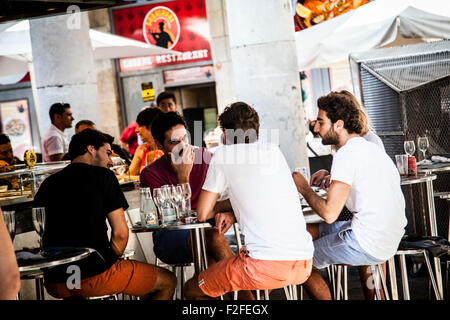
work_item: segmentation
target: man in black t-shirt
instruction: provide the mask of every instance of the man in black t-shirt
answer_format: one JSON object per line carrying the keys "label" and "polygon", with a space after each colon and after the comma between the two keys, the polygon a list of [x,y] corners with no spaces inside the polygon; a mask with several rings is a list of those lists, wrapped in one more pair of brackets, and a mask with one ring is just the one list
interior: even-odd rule
{"label": "man in black t-shirt", "polygon": [[[124,213],[129,206],[113,172],[107,168],[111,161],[111,144],[113,137],[93,129],[86,129],[72,137],[69,147],[69,154],[72,162],[67,167],[44,180],[36,194],[34,206],[46,207],[46,226],[43,238],[43,247],[87,247],[95,249],[99,254],[91,254],[88,258],[66,265],[50,269],[44,273],[46,290],[53,296],[59,298],[100,296],[109,294],[120,293],[157,299],[171,299],[176,285],[176,278],[170,271],[143,262],[119,259],[127,245],[129,232]],[[78,266],[80,278],[79,285],[73,279],[74,272],[69,272],[68,266]],[[111,230],[111,239],[108,238],[106,220],[108,220]]]}

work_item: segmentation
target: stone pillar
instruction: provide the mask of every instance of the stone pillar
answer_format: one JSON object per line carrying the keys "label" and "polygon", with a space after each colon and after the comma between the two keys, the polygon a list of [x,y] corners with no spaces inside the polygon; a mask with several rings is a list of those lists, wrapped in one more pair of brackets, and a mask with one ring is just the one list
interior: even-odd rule
{"label": "stone pillar", "polygon": [[236,92],[234,83],[233,68],[229,43],[229,39],[226,13],[224,0],[207,0],[206,5],[208,20],[210,28],[210,41],[211,51],[214,63],[214,69],[216,85],[216,92],[218,112],[220,114],[228,104],[236,101]]}
{"label": "stone pillar", "polygon": [[[301,99],[300,79],[298,70],[292,6],[290,0],[267,0],[262,4],[260,0],[228,0],[224,2],[220,0],[207,1],[209,6],[208,17],[211,25],[213,46],[213,58],[217,69],[219,64],[225,61],[232,66],[232,73],[228,75],[227,83],[220,83],[223,78],[216,76],[218,101],[223,101],[218,97],[224,93],[220,88],[224,85],[231,85],[235,91],[235,101],[240,100],[248,103],[254,107],[260,115],[261,129],[268,131],[269,140],[276,143],[276,136],[271,136],[271,130],[278,132],[279,145],[287,160],[288,164],[292,170],[297,167],[309,167],[307,155],[305,138],[307,131]],[[221,37],[212,31],[216,28],[212,18],[220,3],[223,7],[221,15],[215,14],[217,20],[224,16],[225,24]],[[228,38],[231,62],[225,53],[223,57],[218,54],[218,48],[217,43],[224,41]]]}
{"label": "stone pillar", "polygon": [[32,48],[33,66],[32,84],[41,138],[45,135],[51,123],[48,112],[50,107],[54,102],[63,101],[70,104],[75,119],[72,128],[65,131],[69,138],[73,135],[76,122],[83,119],[88,119],[94,122],[101,128],[101,123],[96,78],[96,72],[89,34],[89,23],[87,13],[78,13],[78,15],[61,15],[36,19],[30,19],[30,35]]}

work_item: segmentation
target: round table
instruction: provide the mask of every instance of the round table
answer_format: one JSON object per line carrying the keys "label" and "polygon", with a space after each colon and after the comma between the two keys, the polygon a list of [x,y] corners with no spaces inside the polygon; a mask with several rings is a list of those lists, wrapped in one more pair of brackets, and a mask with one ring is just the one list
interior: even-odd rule
{"label": "round table", "polygon": [[183,223],[157,227],[155,228],[147,228],[139,226],[134,226],[130,230],[134,233],[150,232],[163,231],[170,231],[191,229],[194,232],[190,232],[191,238],[192,248],[193,254],[194,266],[196,274],[203,270],[207,268],[207,260],[204,230],[206,228],[213,227],[209,222],[196,222],[194,223]]}

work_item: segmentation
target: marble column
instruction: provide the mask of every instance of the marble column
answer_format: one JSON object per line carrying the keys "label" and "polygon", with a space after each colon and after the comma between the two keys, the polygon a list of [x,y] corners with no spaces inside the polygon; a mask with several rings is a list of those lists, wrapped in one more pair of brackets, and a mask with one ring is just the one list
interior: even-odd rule
{"label": "marble column", "polygon": [[70,104],[75,119],[72,128],[65,131],[70,138],[73,133],[76,122],[83,119],[88,119],[96,123],[97,127],[101,128],[101,121],[94,60],[89,34],[89,20],[86,12],[76,15],[68,14],[30,20],[30,35],[32,48],[33,64],[32,77],[31,77],[41,139],[45,134],[51,123],[48,112],[51,105],[56,102],[63,101]]}
{"label": "marble column", "polygon": [[[292,6],[290,0],[270,0],[262,2],[258,0],[248,0],[244,1],[236,0],[208,0],[208,17],[211,27],[213,48],[212,52],[216,68],[225,61],[232,68],[224,78],[216,76],[216,89],[219,105],[223,99],[218,96],[234,97],[234,101],[239,100],[247,102],[256,109],[259,114],[261,122],[261,129],[266,131],[270,140],[278,144],[284,154],[291,169],[298,167],[309,167],[307,155],[305,137],[307,133],[304,111],[301,100],[300,78],[298,69]],[[223,13],[215,13],[216,19],[224,18],[225,24],[220,37],[220,29],[212,21],[213,13],[220,10],[221,5]],[[229,85],[234,94],[224,94],[220,87]],[[227,41],[230,52],[228,57],[227,47],[224,43],[221,49],[216,45]],[[216,34],[213,30],[219,30]],[[226,79],[227,83],[222,83]]]}

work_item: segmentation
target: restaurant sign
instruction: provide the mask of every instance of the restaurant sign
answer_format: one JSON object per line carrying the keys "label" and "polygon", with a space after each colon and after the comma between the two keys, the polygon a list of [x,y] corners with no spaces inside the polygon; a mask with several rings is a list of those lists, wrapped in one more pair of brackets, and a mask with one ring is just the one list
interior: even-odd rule
{"label": "restaurant sign", "polygon": [[179,0],[156,3],[152,5],[143,5],[112,9],[115,34],[180,52],[180,54],[172,54],[154,55],[142,57],[119,58],[119,67],[122,72],[195,62],[212,60],[209,39],[209,27],[206,14],[205,0],[201,0],[193,2],[188,0]]}

